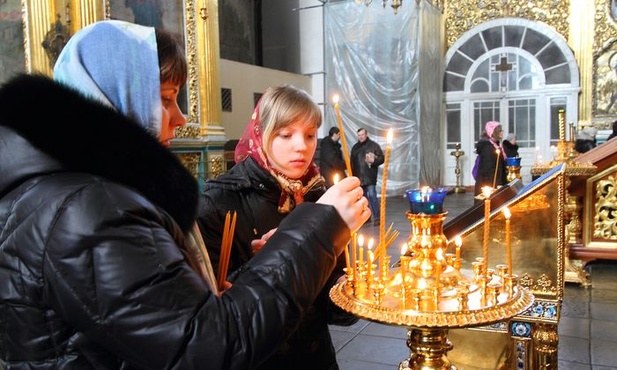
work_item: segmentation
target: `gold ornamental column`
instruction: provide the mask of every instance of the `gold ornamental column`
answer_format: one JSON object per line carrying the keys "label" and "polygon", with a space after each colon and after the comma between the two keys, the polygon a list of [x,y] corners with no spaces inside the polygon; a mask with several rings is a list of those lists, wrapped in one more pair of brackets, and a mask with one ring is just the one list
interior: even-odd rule
{"label": "gold ornamental column", "polygon": [[571,0],[570,4],[569,29],[568,42],[574,52],[579,68],[580,74],[581,92],[579,98],[579,120],[578,127],[591,125],[592,117],[593,77],[593,47],[594,37],[593,33],[594,27],[594,2],[587,0]]}
{"label": "gold ornamental column", "polygon": [[198,91],[199,95],[199,113],[200,120],[194,122],[200,122],[200,136],[205,138],[213,136],[225,136],[224,130],[220,123],[221,101],[221,96],[219,80],[219,62],[220,58],[219,35],[218,6],[218,0],[198,0],[196,25],[197,57],[199,61],[197,65],[200,78]]}
{"label": "gold ornamental column", "polygon": [[99,20],[104,19],[104,15],[109,19],[110,5],[109,1],[74,1],[70,1],[71,26],[70,29],[72,35],[77,31]]}
{"label": "gold ornamental column", "polygon": [[44,0],[22,0],[22,8],[24,15],[25,24],[24,29],[24,40],[26,72],[31,73],[36,72],[51,76],[52,69],[45,51],[41,46],[48,31],[53,25],[56,20],[56,8],[55,3]]}

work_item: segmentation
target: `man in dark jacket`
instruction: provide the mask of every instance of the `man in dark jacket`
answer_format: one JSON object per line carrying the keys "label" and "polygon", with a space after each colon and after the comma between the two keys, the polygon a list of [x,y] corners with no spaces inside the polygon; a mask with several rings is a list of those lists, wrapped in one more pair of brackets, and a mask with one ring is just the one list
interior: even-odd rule
{"label": "man in dark jacket", "polygon": [[352,148],[350,157],[351,160],[352,174],[360,179],[364,194],[368,199],[373,217],[372,218],[374,225],[378,225],[380,218],[380,209],[377,197],[376,190],[378,171],[378,167],[384,163],[384,155],[380,146],[369,138],[366,128],[361,128],[357,130],[358,142]]}
{"label": "man in dark jacket", "polygon": [[321,139],[320,149],[319,164],[320,171],[325,180],[326,188],[332,187],[335,174],[338,174],[340,180],[346,176],[345,171],[345,163],[343,158],[343,154],[341,150],[340,137],[340,131],[338,127],[330,127],[328,137]]}

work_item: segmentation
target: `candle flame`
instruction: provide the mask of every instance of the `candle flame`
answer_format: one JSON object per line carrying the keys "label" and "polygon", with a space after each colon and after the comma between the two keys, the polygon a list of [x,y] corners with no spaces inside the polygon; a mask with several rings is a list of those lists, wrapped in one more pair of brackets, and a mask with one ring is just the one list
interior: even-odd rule
{"label": "candle flame", "polygon": [[508,207],[505,207],[503,210],[504,216],[506,219],[510,219],[511,215],[511,213]]}
{"label": "candle flame", "polygon": [[500,149],[496,149],[495,152],[498,157],[499,157],[501,150]]}
{"label": "candle flame", "polygon": [[418,282],[417,287],[421,290],[425,289],[427,286],[427,285],[426,281],[422,278],[418,280]]}
{"label": "candle flame", "polygon": [[401,251],[401,255],[405,255],[408,249],[408,246],[406,242],[404,242],[403,244],[402,242]]}
{"label": "candle flame", "polygon": [[359,246],[362,247],[363,247],[364,243],[364,236],[361,234],[358,235],[358,239],[357,241]]}
{"label": "candle flame", "polygon": [[390,128],[387,133],[387,145],[390,145],[392,143],[393,139],[393,130],[394,129]]}
{"label": "candle flame", "polygon": [[485,186],[481,188],[482,192],[485,198],[489,198],[493,190],[493,188],[489,186]]}
{"label": "candle flame", "polygon": [[339,181],[339,174],[335,174],[333,177],[333,184],[337,184]]}
{"label": "candle flame", "polygon": [[332,99],[334,104],[338,104],[339,100],[339,95],[337,94],[335,94]]}
{"label": "candle flame", "polygon": [[369,250],[372,249],[374,243],[374,239],[372,238],[371,237],[368,241],[368,245],[367,247]]}
{"label": "candle flame", "polygon": [[462,239],[460,235],[455,237],[455,244],[457,247],[461,247],[462,245]]}
{"label": "candle flame", "polygon": [[436,252],[436,259],[439,260],[443,259],[443,250],[440,248],[438,248]]}

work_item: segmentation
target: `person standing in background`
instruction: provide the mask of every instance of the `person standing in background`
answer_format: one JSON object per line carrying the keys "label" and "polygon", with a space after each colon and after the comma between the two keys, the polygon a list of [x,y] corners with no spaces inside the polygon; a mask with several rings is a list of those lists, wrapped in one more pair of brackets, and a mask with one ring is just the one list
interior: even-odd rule
{"label": "person standing in background", "polygon": [[476,144],[476,153],[479,157],[478,171],[474,191],[474,195],[479,195],[482,191],[482,187],[488,186],[496,188],[507,183],[507,171],[505,165],[505,153],[503,149],[500,145],[500,141],[503,136],[503,132],[501,124],[496,121],[490,121],[485,124],[485,130],[480,139]]}
{"label": "person standing in background", "polygon": [[578,133],[575,143],[575,150],[579,153],[584,153],[596,147],[597,141],[596,142],[597,129],[594,127],[586,127]]}
{"label": "person standing in background", "polygon": [[347,176],[345,172],[346,167],[341,148],[340,139],[340,131],[338,127],[330,127],[328,137],[323,138],[320,145],[319,168],[321,173],[325,180],[326,189],[332,186],[335,174],[338,174],[340,180],[341,179]]}
{"label": "person standing in background", "polygon": [[352,148],[350,157],[351,161],[352,174],[360,179],[364,194],[368,199],[372,214],[373,225],[378,225],[380,220],[380,214],[379,203],[377,198],[376,187],[378,172],[378,167],[384,163],[384,155],[380,146],[369,138],[366,128],[361,128],[357,130],[358,142]]}
{"label": "person standing in background", "polygon": [[617,136],[617,121],[614,121],[612,124],[612,133],[608,136],[607,141]]}
{"label": "person standing in background", "polygon": [[514,133],[509,133],[506,138],[506,139],[503,140],[502,144],[505,154],[507,158],[515,157],[519,157],[519,155],[518,151],[519,147],[516,143],[516,138]]}

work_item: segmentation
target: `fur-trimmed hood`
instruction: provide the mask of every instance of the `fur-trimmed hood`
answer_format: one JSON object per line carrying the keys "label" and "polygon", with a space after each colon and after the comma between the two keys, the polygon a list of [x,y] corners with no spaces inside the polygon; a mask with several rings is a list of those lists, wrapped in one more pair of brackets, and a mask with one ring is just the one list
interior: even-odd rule
{"label": "fur-trimmed hood", "polygon": [[188,230],[194,221],[198,200],[198,189],[195,179],[173,154],[137,124],[110,108],[88,99],[71,89],[61,85],[44,76],[21,75],[12,79],[0,88],[0,197],[30,177],[55,172],[84,172],[100,176],[135,189],[171,215],[183,230]]}

